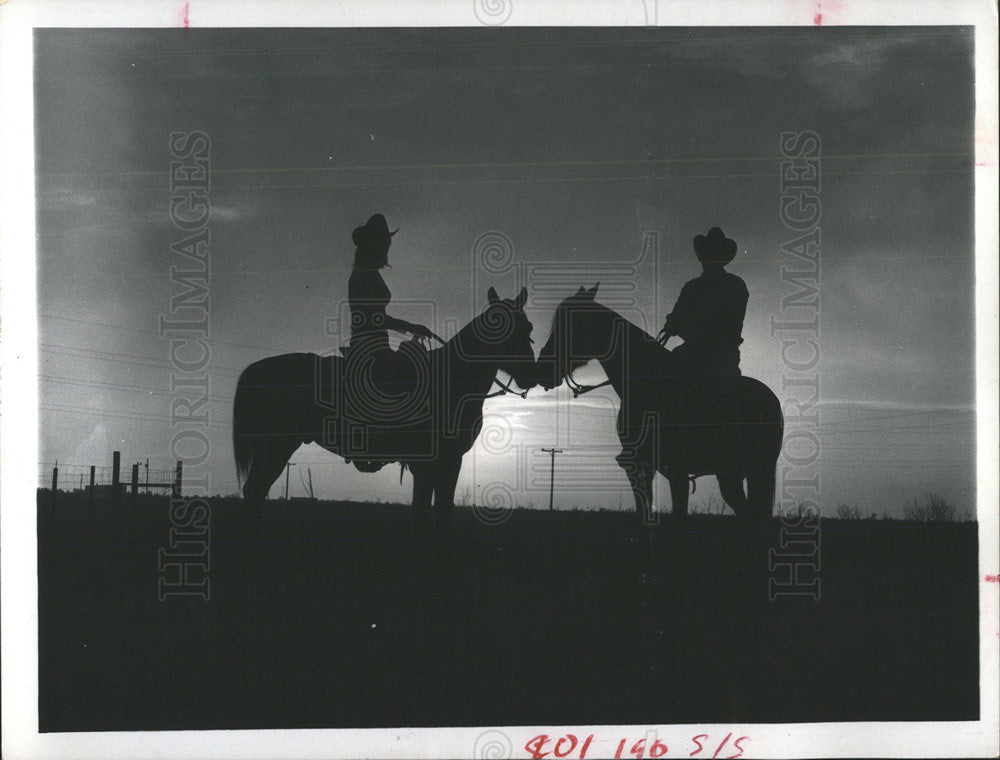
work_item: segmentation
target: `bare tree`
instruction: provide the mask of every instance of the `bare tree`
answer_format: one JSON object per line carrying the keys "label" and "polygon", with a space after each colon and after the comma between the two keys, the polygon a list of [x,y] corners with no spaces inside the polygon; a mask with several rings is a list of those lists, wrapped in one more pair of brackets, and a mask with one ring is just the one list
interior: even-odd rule
{"label": "bare tree", "polygon": [[858,504],[850,505],[842,502],[837,505],[836,512],[837,519],[848,520],[858,520],[862,519],[862,514]]}
{"label": "bare tree", "polygon": [[915,498],[910,504],[904,506],[903,513],[904,519],[923,522],[951,522],[955,520],[955,507],[934,491],[928,491],[922,502]]}

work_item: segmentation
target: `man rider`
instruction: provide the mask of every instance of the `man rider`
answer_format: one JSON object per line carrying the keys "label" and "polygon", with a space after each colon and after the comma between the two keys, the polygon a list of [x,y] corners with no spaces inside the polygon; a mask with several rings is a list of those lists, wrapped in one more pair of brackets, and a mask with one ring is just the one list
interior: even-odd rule
{"label": "man rider", "polygon": [[705,235],[697,235],[693,240],[695,252],[703,268],[702,274],[684,285],[673,310],[666,318],[657,340],[662,346],[675,334],[685,341],[672,352],[682,374],[692,377],[699,387],[716,390],[715,396],[727,394],[735,385],[735,378],[741,374],[739,369],[741,336],[749,294],[745,283],[741,278],[724,270],[737,253],[737,242],[726,237],[720,227],[714,227]]}

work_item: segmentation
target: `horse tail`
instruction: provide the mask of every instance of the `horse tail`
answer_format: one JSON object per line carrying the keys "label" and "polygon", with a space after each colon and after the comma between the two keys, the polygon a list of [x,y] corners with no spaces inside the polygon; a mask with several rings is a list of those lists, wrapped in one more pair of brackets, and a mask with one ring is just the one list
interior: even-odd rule
{"label": "horse tail", "polygon": [[404,473],[409,469],[407,464],[404,462],[400,462],[400,484],[402,484],[403,480]]}
{"label": "horse tail", "polygon": [[758,508],[764,517],[770,517],[774,509],[774,499],[777,481],[778,458],[781,454],[781,448],[785,435],[785,418],[781,411],[781,403],[769,387],[762,384],[761,413],[761,424],[759,428],[764,439],[760,442],[761,460],[755,468],[757,477],[747,478],[747,500]]}
{"label": "horse tail", "polygon": [[757,434],[750,439],[754,439],[751,470],[747,478],[747,501],[758,519],[766,519],[772,515],[776,491],[776,477],[777,463],[783,443],[784,421],[780,402],[771,390],[761,383],[754,381],[757,415],[753,428]]}
{"label": "horse tail", "polygon": [[242,372],[238,380],[233,406],[233,448],[238,479],[240,486],[245,481],[251,466],[253,451],[253,443],[250,428],[251,421],[254,417],[254,405],[250,396],[250,382],[252,365]]}

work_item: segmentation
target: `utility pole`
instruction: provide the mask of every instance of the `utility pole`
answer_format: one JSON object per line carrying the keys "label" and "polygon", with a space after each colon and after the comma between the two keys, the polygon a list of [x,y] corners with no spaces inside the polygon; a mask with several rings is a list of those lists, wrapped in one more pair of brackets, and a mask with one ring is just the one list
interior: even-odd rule
{"label": "utility pole", "polygon": [[289,495],[289,475],[291,466],[297,466],[293,463],[289,462],[286,466],[286,475],[285,492],[284,497],[287,502]]}
{"label": "utility pole", "polygon": [[556,453],[562,453],[563,449],[549,448],[542,448],[541,450],[546,453],[549,453],[551,458],[550,475],[550,502],[549,506],[550,512],[553,511],[554,493],[554,458]]}

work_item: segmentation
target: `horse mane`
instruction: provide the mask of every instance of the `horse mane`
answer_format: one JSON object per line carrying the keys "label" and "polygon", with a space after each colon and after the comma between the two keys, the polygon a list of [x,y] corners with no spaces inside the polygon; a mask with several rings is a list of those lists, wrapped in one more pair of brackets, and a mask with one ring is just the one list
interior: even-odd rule
{"label": "horse mane", "polygon": [[[591,311],[599,314],[611,323],[621,324],[625,332],[624,338],[629,348],[631,360],[651,363],[658,367],[662,367],[663,363],[669,363],[673,360],[671,351],[661,344],[655,338],[640,327],[609,307],[594,300],[589,300],[570,303],[576,296],[566,299],[560,307],[567,304],[567,308]],[[554,320],[548,340],[550,340],[557,327],[558,320]],[[635,355],[635,349],[639,349],[639,355]]]}
{"label": "horse mane", "polygon": [[[482,341],[477,334],[477,332],[482,332],[481,324],[486,318],[488,311],[494,305],[489,305],[486,309],[475,316],[451,338],[446,341],[443,345],[432,350],[439,351],[445,349],[450,349],[455,350],[466,341],[472,340],[481,345]],[[461,358],[469,359],[469,355],[467,351],[458,351]],[[502,302],[513,308],[513,302],[505,298]],[[470,344],[465,343],[466,347]]]}

